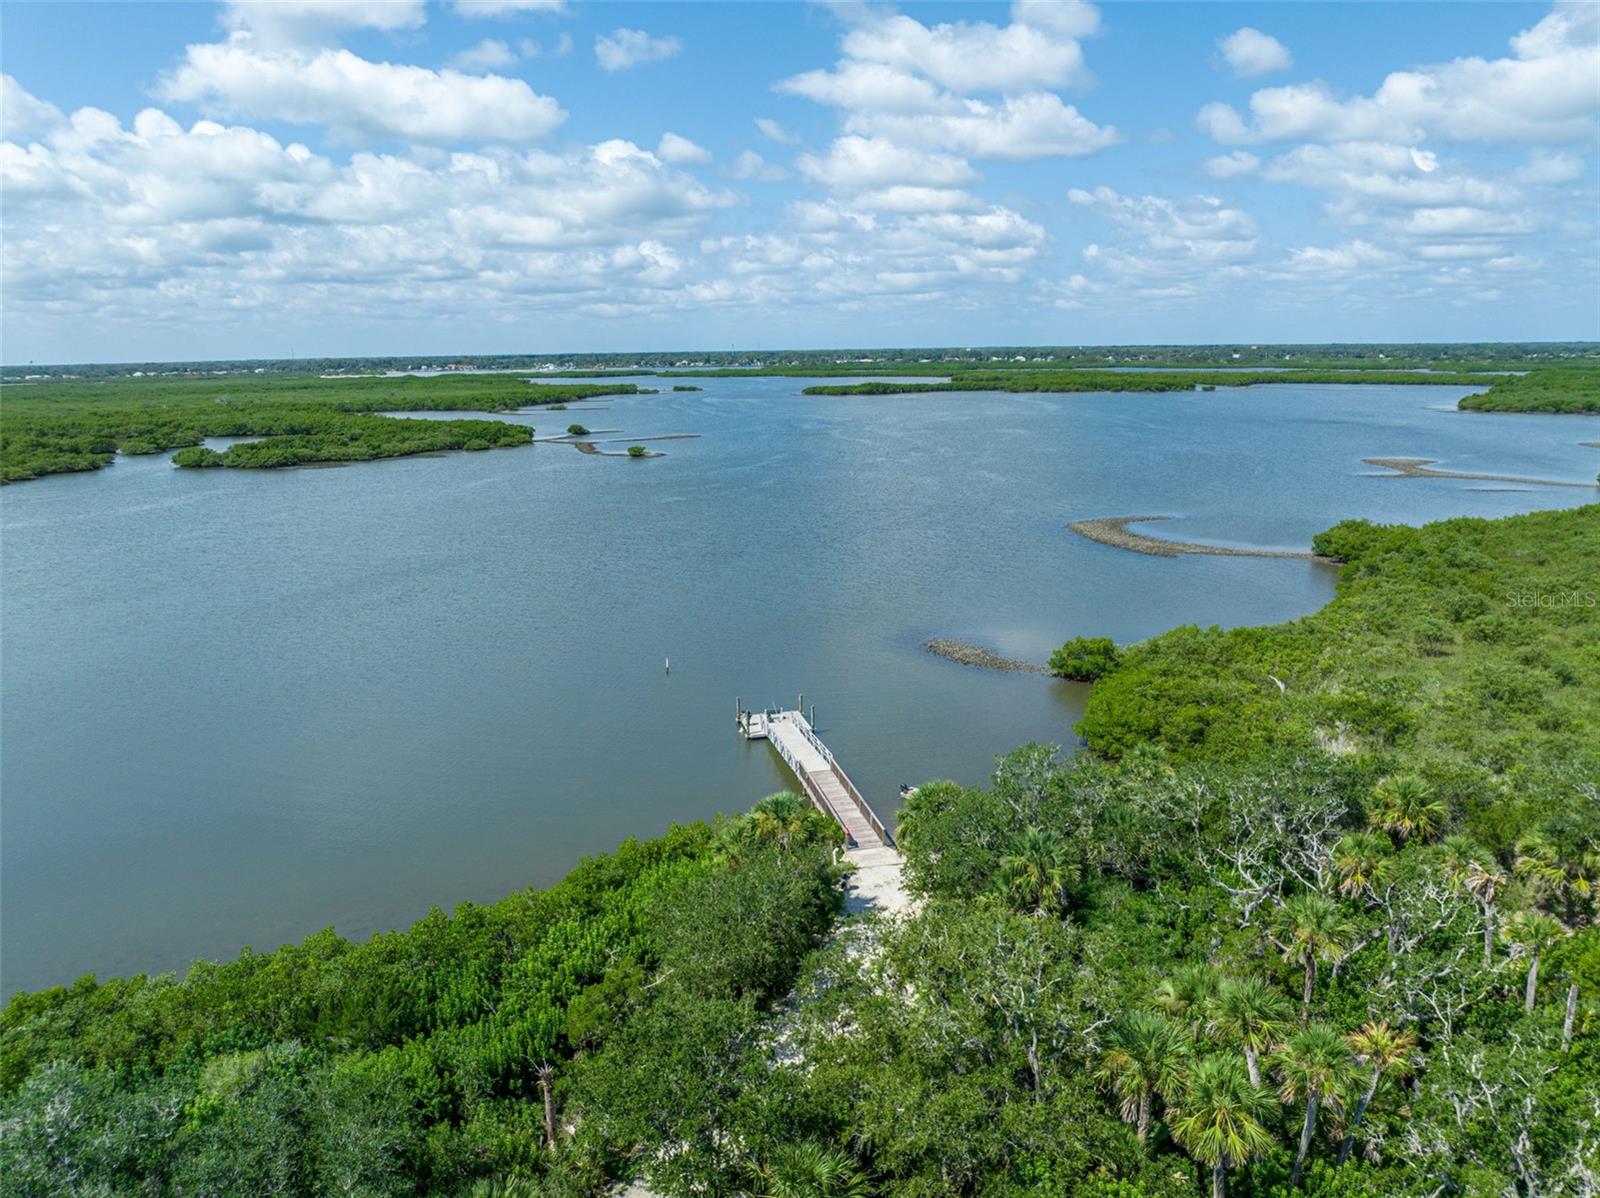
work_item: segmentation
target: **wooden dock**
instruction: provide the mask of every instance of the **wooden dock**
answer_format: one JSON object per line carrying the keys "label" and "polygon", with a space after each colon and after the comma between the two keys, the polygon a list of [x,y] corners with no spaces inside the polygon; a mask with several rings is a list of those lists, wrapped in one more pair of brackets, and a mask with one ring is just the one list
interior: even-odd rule
{"label": "wooden dock", "polygon": [[837,821],[846,833],[848,849],[894,849],[893,837],[814,730],[802,710],[772,710],[753,712],[737,707],[738,730],[748,739],[768,739],[795,775],[814,806]]}

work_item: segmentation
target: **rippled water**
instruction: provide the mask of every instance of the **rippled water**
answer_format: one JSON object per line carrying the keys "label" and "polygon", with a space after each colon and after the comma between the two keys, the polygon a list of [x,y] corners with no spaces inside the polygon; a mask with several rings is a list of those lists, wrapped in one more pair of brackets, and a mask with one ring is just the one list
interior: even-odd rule
{"label": "rippled water", "polygon": [[885,815],[901,781],[985,779],[995,756],[1030,738],[1069,744],[1083,689],[1037,676],[985,673],[926,655],[922,640],[947,635],[1037,660],[1075,633],[1138,639],[1180,623],[1255,624],[1313,611],[1332,594],[1332,573],[1307,561],[1140,556],[1078,539],[1064,523],[1095,515],[1169,513],[1158,535],[1292,549],[1346,515],[1413,522],[1455,514],[1493,515],[1593,500],[1592,489],[1497,491],[1466,481],[1368,477],[1362,457],[1436,457],[1444,468],[1592,480],[1600,419],[1455,414],[1460,388],[1289,386],[1178,395],[948,395],[878,398],[802,398],[803,379],[697,379],[704,392],[600,400],[600,411],[518,415],[553,434],[575,420],[634,436],[696,432],[650,462],[585,456],[562,444],[288,472],[178,471],[163,457],[127,459],[98,474],[50,478],[4,489],[2,555],[3,989],[145,970],[295,939],[330,923],[351,936],[410,922],[428,909],[557,879],[582,854],[749,803],[786,780],[771,749],[737,739],[733,705],[814,701],[822,734]]}

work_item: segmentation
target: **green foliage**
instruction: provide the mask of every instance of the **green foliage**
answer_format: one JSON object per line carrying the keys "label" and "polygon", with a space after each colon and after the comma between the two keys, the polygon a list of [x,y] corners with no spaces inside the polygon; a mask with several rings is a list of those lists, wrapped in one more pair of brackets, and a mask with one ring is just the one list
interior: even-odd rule
{"label": "green foliage", "polygon": [[867,1198],[870,1192],[868,1181],[855,1160],[847,1154],[813,1142],[780,1146],[773,1152],[769,1160],[756,1168],[754,1192],[762,1198]]}
{"label": "green foliage", "polygon": [[648,453],[647,447],[640,445],[633,445],[628,447],[627,451],[627,455],[631,458],[639,459],[645,457]]}
{"label": "green foliage", "polygon": [[[356,462],[424,453],[528,444],[532,427],[479,419],[432,421],[387,417],[380,412],[449,410],[495,412],[635,391],[633,384],[531,384],[518,376],[462,375],[437,378],[327,378],[277,374],[215,377],[197,373],[180,377],[128,378],[91,382],[53,382],[8,387],[0,420],[0,479],[9,483],[61,472],[91,470],[110,464],[117,452],[146,454],[177,448],[174,464],[190,467],[276,468],[315,462]],[[256,437],[218,451],[199,445],[207,437]]]}
{"label": "green foliage", "polygon": [[[1230,630],[1181,628],[1123,650],[1121,666],[1096,683],[1079,729],[1096,751],[1115,757],[1153,741],[1178,757],[1236,761],[1273,746],[1382,754],[1405,751],[1415,773],[1430,781],[1442,771],[1465,768],[1514,780],[1544,762],[1581,760],[1594,775],[1600,734],[1600,605],[1594,582],[1600,571],[1600,506],[1496,520],[1459,519],[1414,528],[1346,522],[1316,537],[1315,550],[1344,561],[1336,599],[1316,614],[1287,624]],[[1479,635],[1488,618],[1499,621],[1493,637]]]}
{"label": "green foliage", "polygon": [[580,423],[572,423],[567,428],[567,434],[573,436],[584,436],[589,434],[590,430],[585,426]]}
{"label": "green foliage", "polygon": [[805,388],[805,394],[834,396],[907,394],[960,391],[1049,392],[1113,392],[1152,393],[1277,384],[1362,384],[1471,385],[1484,382],[1482,377],[1469,373],[1448,371],[1431,373],[1382,370],[1319,369],[1177,371],[1155,370],[1132,372],[1086,369],[1014,369],[956,371],[948,382],[922,383],[876,381],[856,384],[816,385]]}
{"label": "green foliage", "polygon": [[1591,414],[1600,413],[1600,372],[1574,367],[1563,367],[1498,378],[1485,392],[1464,397],[1458,404],[1459,409],[1468,411]]}
{"label": "green foliage", "polygon": [[451,918],[437,910],[412,928],[353,944],[326,931],[292,946],[219,965],[197,962],[184,979],[139,977],[16,995],[0,1015],[6,1194],[54,1194],[65,1177],[81,1192],[406,1194],[468,1187],[474,1177],[537,1177],[557,1163],[542,1147],[540,1069],[551,1069],[558,1090],[580,1061],[627,1042],[632,1065],[648,1071],[657,1060],[651,1029],[686,1006],[726,1004],[749,1026],[789,983],[796,967],[834,917],[841,896],[827,838],[813,836],[810,823],[784,844],[759,844],[734,862],[714,850],[714,831],[698,825],[585,862],[555,888],[520,893],[491,906],[462,905]]}
{"label": "green foliage", "polygon": [[1051,654],[1048,664],[1050,672],[1064,678],[1082,681],[1094,681],[1116,668],[1119,660],[1115,644],[1109,637],[1077,637],[1065,643]]}
{"label": "green foliage", "polygon": [[[951,1037],[980,1059],[1004,1061],[1007,1036],[1031,1040],[1040,1017],[1041,1092],[1095,1080],[1103,1105],[1029,1148],[1030,1160],[1063,1161],[1116,1117],[1132,1143],[1096,1147],[1093,1165],[1066,1165],[1068,1187],[1098,1166],[1124,1185],[1186,1196],[1209,1190],[1216,1148],[1228,1143],[1230,1193],[1372,1197],[1450,1185],[1464,1192],[1502,1193],[1519,1174],[1505,1143],[1527,1128],[1524,1165],[1552,1178],[1579,1147],[1592,1112],[1569,1089],[1600,1034],[1600,939],[1589,869],[1600,869],[1600,795],[1593,775],[1547,760],[1525,785],[1440,769],[1418,790],[1402,754],[1332,756],[1313,749],[1177,758],[1139,748],[1116,762],[1080,756],[1064,763],[1033,746],[1002,760],[989,790],[934,783],[913,794],[901,819],[910,881],[927,906],[889,947],[892,970],[825,984],[833,1000],[855,985],[928,998],[890,1005],[864,1030],[892,1045],[852,1043],[885,1076],[919,1069],[1004,1123],[1036,1101],[1027,1050],[1011,1056],[1012,1081],[1001,1086],[962,1053],[919,1064],[928,1037]],[[1029,828],[1057,832],[1068,847],[1072,902],[1041,914],[1011,915],[1034,935],[988,927],[979,945],[962,929],[995,904]],[[944,1125],[940,1142],[1001,1194],[1008,1158],[994,1140],[970,1125]],[[884,1193],[930,1194],[908,1162],[891,1166]],[[843,1129],[873,1144],[874,1111],[853,1099]],[[1567,986],[1581,986],[1571,1050],[1558,1052]],[[994,1004],[990,1031],[962,1023],[952,1015],[965,1002]],[[895,1098],[901,1110],[921,1110],[939,1099],[912,1092]],[[838,1006],[822,1006],[818,1035],[846,1020]],[[1486,1094],[1510,1121],[1495,1138]],[[841,1006],[857,1017],[874,1002],[854,995]]]}

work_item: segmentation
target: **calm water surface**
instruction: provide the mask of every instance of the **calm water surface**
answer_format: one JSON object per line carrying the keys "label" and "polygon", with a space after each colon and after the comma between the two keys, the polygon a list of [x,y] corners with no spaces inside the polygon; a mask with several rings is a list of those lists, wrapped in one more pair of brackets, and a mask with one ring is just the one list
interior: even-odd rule
{"label": "calm water surface", "polygon": [[1069,744],[1083,689],[1037,676],[985,673],[931,657],[918,647],[928,636],[956,636],[1037,661],[1071,634],[1139,639],[1181,623],[1237,625],[1311,612],[1333,594],[1329,570],[1300,561],[1141,556],[1080,540],[1064,524],[1091,515],[1167,513],[1159,535],[1266,547],[1305,547],[1313,533],[1346,516],[1413,522],[1457,514],[1495,515],[1593,501],[1592,489],[1482,490],[1498,484],[1368,477],[1363,456],[1427,456],[1449,468],[1592,481],[1600,419],[1453,413],[1461,388],[1286,386],[1186,395],[948,395],[876,398],[803,398],[804,379],[696,379],[703,392],[601,400],[592,411],[519,415],[548,435],[576,420],[629,437],[695,432],[650,461],[587,457],[560,445],[290,472],[176,471],[163,456],[121,460],[110,470],[9,486],[3,495],[0,868],[4,991],[154,969],[297,939],[330,923],[353,937],[410,922],[428,909],[558,879],[580,855],[748,804],[787,780],[773,751],[735,736],[733,703],[815,703],[822,732],[880,812],[893,810],[896,784],[942,776],[979,783],[997,755],[1031,738]]}

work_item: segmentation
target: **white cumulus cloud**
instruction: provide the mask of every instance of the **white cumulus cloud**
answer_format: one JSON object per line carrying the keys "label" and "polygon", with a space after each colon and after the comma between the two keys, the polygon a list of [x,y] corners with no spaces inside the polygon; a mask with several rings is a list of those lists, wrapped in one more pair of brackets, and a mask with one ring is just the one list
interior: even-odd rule
{"label": "white cumulus cloud", "polygon": [[787,177],[787,172],[781,167],[770,163],[757,152],[748,149],[741,152],[736,159],[732,169],[733,177],[764,182],[774,182]]}
{"label": "white cumulus cloud", "polygon": [[602,69],[611,72],[630,68],[637,65],[669,59],[681,52],[682,45],[678,38],[671,36],[654,36],[638,29],[618,28],[612,34],[597,36],[594,45],[596,59]]}
{"label": "white cumulus cloud", "polygon": [[392,139],[435,144],[526,141],[543,137],[564,121],[566,114],[553,99],[536,93],[523,81],[496,75],[477,76],[454,71],[368,61],[344,49],[326,49],[315,52],[258,50],[247,38],[236,37],[226,42],[188,46],[183,64],[161,80],[156,92],[165,99],[193,103],[214,114],[327,126],[352,139]]}
{"label": "white cumulus cloud", "polygon": [[1341,98],[1323,81],[1258,90],[1250,98],[1248,119],[1227,103],[1208,103],[1197,115],[1197,125],[1219,142],[1235,144],[1283,140],[1416,142],[1432,136],[1462,141],[1574,141],[1594,138],[1600,100],[1600,4],[1560,4],[1540,22],[1512,39],[1513,58],[1462,57],[1443,64],[1390,73],[1372,95]]}
{"label": "white cumulus cloud", "polygon": [[0,74],[0,134],[6,141],[16,141],[57,128],[66,121],[63,113],[56,107],[31,95],[10,74]]}
{"label": "white cumulus cloud", "polygon": [[674,164],[699,164],[709,162],[712,156],[710,151],[687,138],[670,131],[663,134],[659,142],[656,153],[663,161]]}
{"label": "white cumulus cloud", "polygon": [[796,163],[803,174],[824,185],[844,191],[856,191],[900,185],[945,187],[966,182],[975,176],[968,163],[960,157],[905,147],[886,140],[850,135],[835,140],[825,156],[805,154]]}
{"label": "white cumulus cloud", "polygon": [[474,73],[505,69],[515,65],[521,57],[503,41],[492,39],[483,39],[478,45],[456,54],[451,60],[451,66],[457,70]]}
{"label": "white cumulus cloud", "polygon": [[1077,40],[1052,29],[1014,21],[1004,27],[985,22],[943,23],[929,28],[908,15],[884,15],[846,33],[841,46],[848,59],[877,63],[922,75],[937,84],[955,91],[1018,90],[1025,88],[1059,86],[1080,79],[1084,69],[1082,51]]}
{"label": "white cumulus cloud", "polygon": [[1225,179],[1256,173],[1260,165],[1260,159],[1255,155],[1246,151],[1240,150],[1228,154],[1215,156],[1207,160],[1205,167],[1206,173],[1214,178]]}
{"label": "white cumulus cloud", "polygon": [[278,47],[322,44],[350,30],[371,28],[390,32],[421,27],[426,19],[423,0],[229,0],[223,7],[222,22],[227,29],[252,35],[258,44]]}
{"label": "white cumulus cloud", "polygon": [[963,21],[929,26],[901,14],[869,14],[840,39],[844,57],[830,69],[810,70],[780,81],[775,89],[840,109],[844,132],[965,155],[1019,160],[1093,153],[1120,140],[1114,128],[1095,123],[1046,87],[1081,81],[1085,75],[1079,37],[1095,31],[1099,13],[1089,4],[1015,4],[1010,25]]}
{"label": "white cumulus cloud", "polygon": [[757,117],[754,122],[762,135],[768,139],[782,145],[790,145],[795,144],[800,140],[785,129],[780,123],[773,119],[764,117]]}
{"label": "white cumulus cloud", "polygon": [[1280,40],[1251,27],[1243,27],[1217,41],[1217,45],[1227,65],[1236,77],[1246,78],[1288,69],[1292,64],[1292,54]]}
{"label": "white cumulus cloud", "polygon": [[527,13],[539,13],[553,15],[566,15],[568,11],[566,0],[454,0],[453,8],[459,15],[469,18],[501,18]]}

